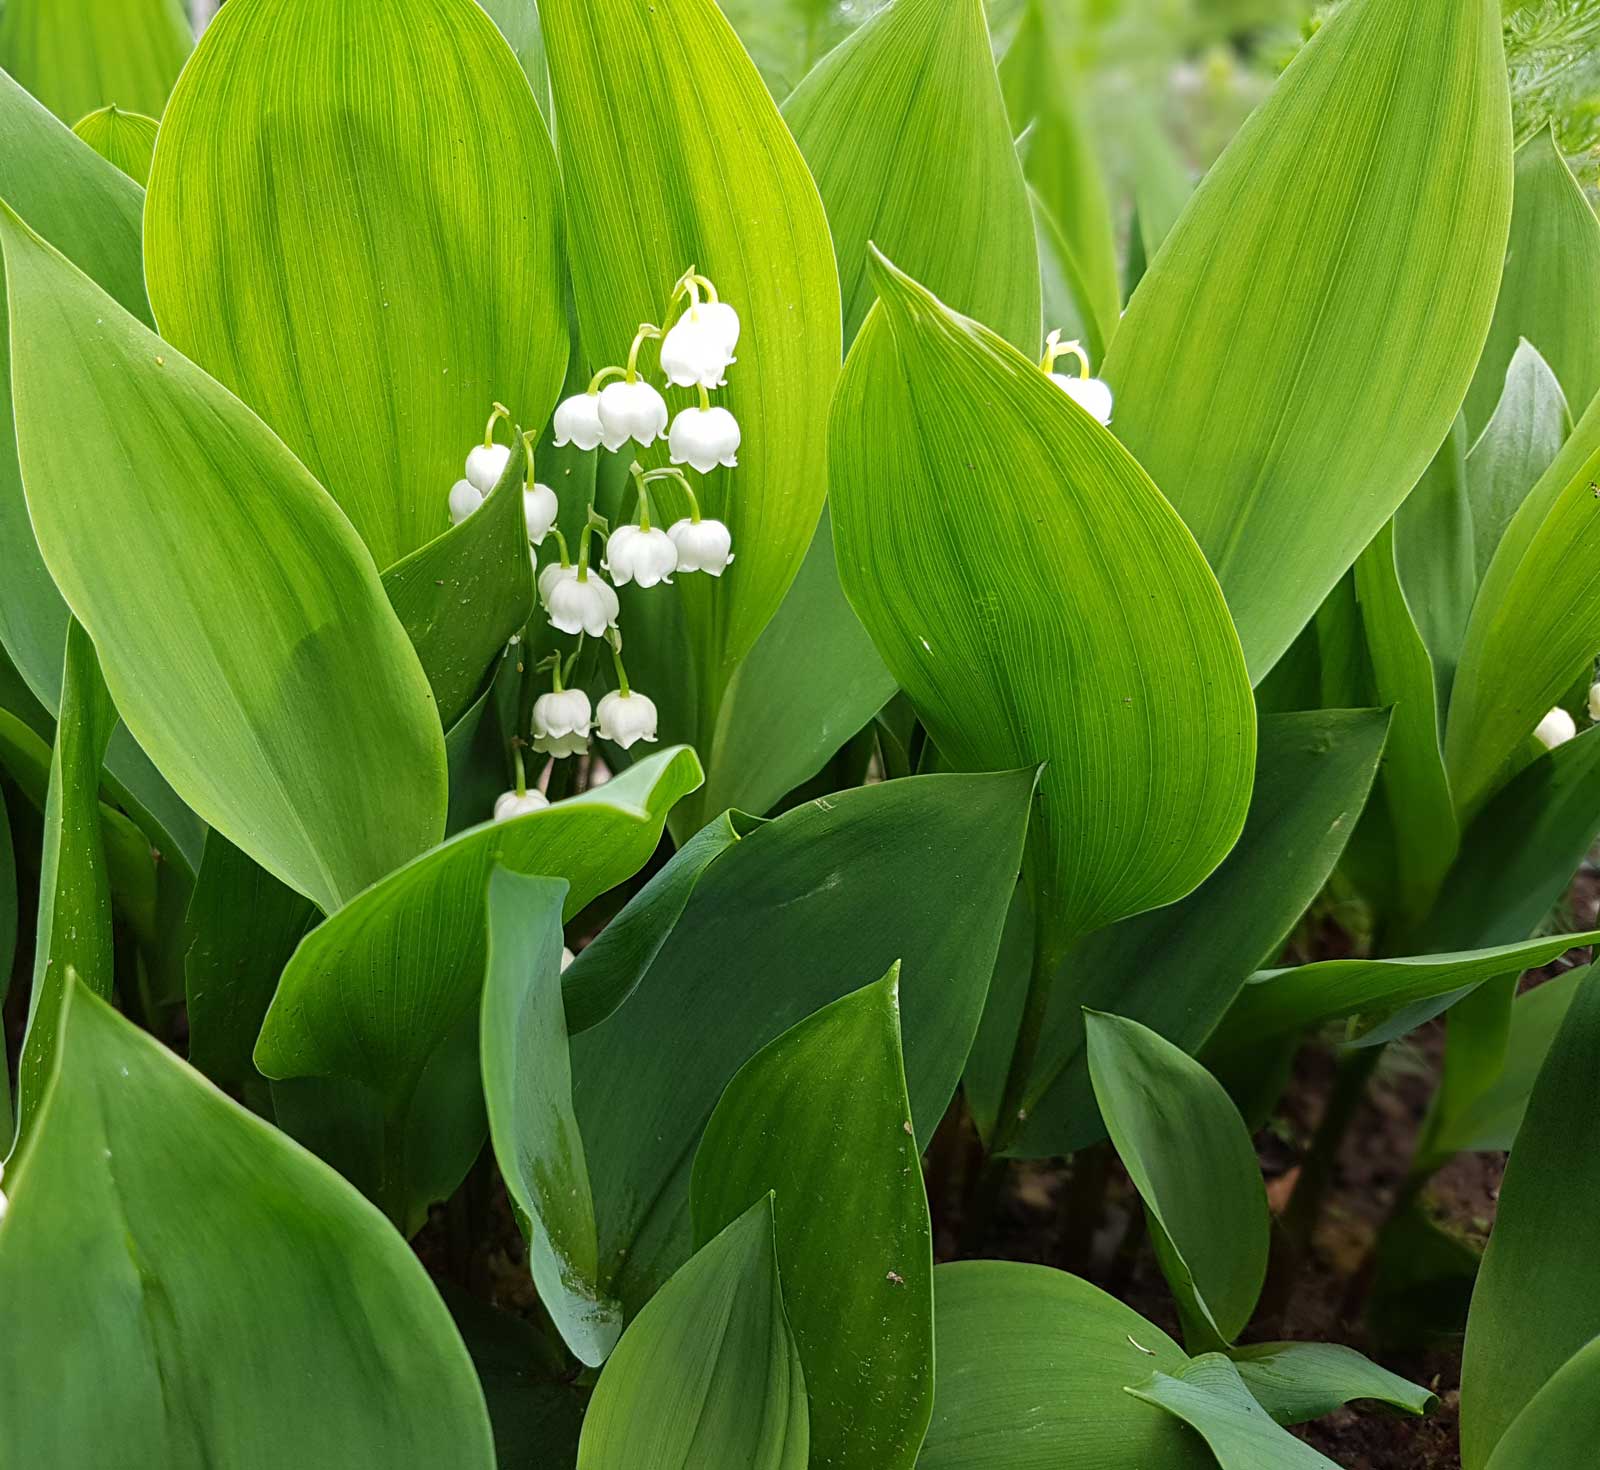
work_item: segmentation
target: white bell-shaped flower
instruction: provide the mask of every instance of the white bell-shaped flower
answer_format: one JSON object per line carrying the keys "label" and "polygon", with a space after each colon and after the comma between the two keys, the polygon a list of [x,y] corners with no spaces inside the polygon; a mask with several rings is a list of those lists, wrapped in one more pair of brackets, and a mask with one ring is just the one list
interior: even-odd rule
{"label": "white bell-shaped flower", "polygon": [[665,336],[660,347],[661,368],[670,381],[677,386],[715,388],[724,386],[726,370],[734,362],[732,345],[728,341],[726,323],[709,316],[710,306],[691,306]]}
{"label": "white bell-shaped flower", "polygon": [[449,513],[453,524],[459,525],[481,506],[485,497],[483,493],[467,480],[463,479],[456,482],[449,495]]}
{"label": "white bell-shaped flower", "polygon": [[590,702],[586,693],[578,689],[565,689],[545,693],[535,701],[532,712],[533,749],[559,757],[586,753],[593,720]]}
{"label": "white bell-shaped flower", "polygon": [[553,419],[554,446],[560,448],[574,443],[582,451],[592,451],[603,442],[604,431],[599,413],[599,393],[584,392],[569,397],[557,407]]}
{"label": "white bell-shaped flower", "polygon": [[563,565],[558,561],[551,563],[538,573],[537,588],[540,602],[548,611],[550,590],[558,580],[564,577],[575,577],[577,568]]}
{"label": "white bell-shaped flower", "polygon": [[642,378],[633,382],[621,381],[610,383],[598,395],[598,411],[606,449],[617,450],[630,439],[647,448],[667,431],[669,414],[665,400],[658,390]]}
{"label": "white bell-shaped flower", "polygon": [[513,790],[503,793],[495,802],[493,819],[497,822],[504,822],[548,807],[550,803],[541,791],[531,788],[521,794]]}
{"label": "white bell-shaped flower", "polygon": [[1104,381],[1093,377],[1086,378],[1076,375],[1050,373],[1050,377],[1065,393],[1102,425],[1109,425],[1112,416],[1113,400],[1112,391]]}
{"label": "white bell-shaped flower", "polygon": [[655,527],[645,529],[633,524],[624,524],[617,527],[608,540],[604,566],[619,587],[635,580],[642,589],[670,581],[671,575],[678,567],[678,550],[672,538],[664,531]]}
{"label": "white bell-shaped flower", "polygon": [[673,418],[668,437],[671,462],[675,464],[688,464],[701,473],[708,473],[718,466],[735,467],[741,440],[740,428],[733,414],[724,407],[714,406],[709,408],[691,407],[681,411]]}
{"label": "white bell-shaped flower", "polygon": [[719,301],[703,303],[698,309],[701,323],[717,335],[723,344],[731,362],[740,337],[741,323],[737,312],[727,301]]}
{"label": "white bell-shaped flower", "polygon": [[599,735],[626,750],[639,741],[655,742],[658,717],[653,701],[636,691],[623,692],[617,689],[604,695],[599,702],[596,712]]}
{"label": "white bell-shaped flower", "polygon": [[685,518],[673,524],[667,532],[677,547],[679,572],[703,571],[717,577],[735,559],[731,551],[731,532],[722,521],[706,518],[696,521]]}
{"label": "white bell-shaped flower", "polygon": [[1575,720],[1565,709],[1557,707],[1550,710],[1540,721],[1534,732],[1534,738],[1548,749],[1553,749],[1574,738],[1577,732]]}
{"label": "white bell-shaped flower", "polygon": [[1590,720],[1600,724],[1600,683],[1596,683],[1590,686],[1587,698],[1587,710]]}
{"label": "white bell-shaped flower", "polygon": [[491,492],[504,473],[512,453],[509,446],[499,444],[479,445],[472,449],[467,457],[465,471],[467,481],[485,496]]}
{"label": "white bell-shaped flower", "polygon": [[615,625],[620,610],[616,591],[591,568],[583,580],[579,579],[577,569],[563,569],[562,575],[550,580],[544,599],[551,625],[563,633],[574,635],[581,631],[592,637],[602,637],[608,627]]}
{"label": "white bell-shaped flower", "polygon": [[524,510],[527,533],[530,542],[536,546],[541,545],[556,520],[559,510],[558,498],[550,487],[540,482],[524,488]]}

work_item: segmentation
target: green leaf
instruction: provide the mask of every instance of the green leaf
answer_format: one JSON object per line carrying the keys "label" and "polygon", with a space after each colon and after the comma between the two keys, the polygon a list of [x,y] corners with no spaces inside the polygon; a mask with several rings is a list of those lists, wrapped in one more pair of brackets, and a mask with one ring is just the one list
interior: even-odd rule
{"label": "green leaf", "polygon": [[[701,778],[694,753],[680,747],[662,751],[598,788],[515,820],[482,824],[443,844],[379,882],[306,936],[282,976],[255,1049],[256,1066],[272,1079],[335,1079],[349,1086],[315,1091],[329,1096],[316,1108],[297,1109],[291,1133],[314,1111],[320,1149],[337,1147],[339,1168],[375,1198],[408,1235],[420,1225],[428,1203],[452,1191],[481,1147],[485,1129],[476,1045],[478,1005],[485,971],[484,892],[496,864],[513,872],[566,879],[568,917],[639,869],[656,849],[669,807]],[[441,1108],[455,1121],[442,1127]]]}
{"label": "green leaf", "polygon": [[1483,1470],[1517,1418],[1569,1358],[1600,1334],[1600,1120],[1593,1105],[1595,1055],[1600,1054],[1600,987],[1590,975],[1573,1001],[1536,1084],[1504,1178],[1495,1223],[1472,1300],[1463,1361],[1462,1398],[1462,1460],[1465,1470]]}
{"label": "green leaf", "polygon": [[159,118],[174,82],[194,43],[183,0],[8,0],[0,21],[0,66],[68,125],[107,103]]}
{"label": "green leaf", "polygon": [[233,0],[208,27],[162,121],[146,217],[146,262],[151,301],[163,334],[257,410],[337,499],[383,568],[446,530],[448,493],[497,398],[528,426],[546,422],[563,380],[568,342],[561,271],[560,201],[554,154],[524,74],[493,24],[473,0]]}
{"label": "green leaf", "polygon": [[122,110],[113,104],[82,116],[73,126],[73,132],[142,188],[147,181],[158,129],[156,119],[139,113]]}
{"label": "green leaf", "polygon": [[1512,1423],[1487,1463],[1487,1470],[1518,1470],[1534,1466],[1580,1466],[1592,1457],[1596,1438],[1600,1433],[1600,1336],[1572,1355],[1538,1391]]}
{"label": "green leaf", "polygon": [[1283,1430],[1251,1395],[1234,1364],[1219,1354],[1208,1354],[1194,1360],[1174,1376],[1157,1370],[1148,1383],[1126,1390],[1133,1397],[1162,1408],[1200,1433],[1212,1451],[1221,1470],[1338,1470],[1333,1462]]}
{"label": "green leaf", "polygon": [[[1029,361],[979,325],[955,315],[879,255],[873,272],[883,301],[853,347],[832,415],[833,514],[841,580],[858,614],[944,756],[963,769],[992,769],[1046,762],[1029,842],[1039,909],[1053,920],[1045,945],[1053,958],[1061,940],[1184,896],[1228,853],[1245,819],[1254,755],[1254,712],[1239,646],[1215,582],[1184,526],[1131,457]],[[1197,702],[1182,739],[1173,739],[1156,716],[1182,690]]]}
{"label": "green leaf", "polygon": [[892,1470],[913,1465],[928,1425],[933,1393],[932,1231],[902,1064],[897,964],[882,980],[827,1005],[764,1047],[733,1077],[706,1126],[693,1165],[691,1196],[696,1243],[705,1243],[770,1192],[787,1308],[808,1391],[812,1464],[846,1470]]}
{"label": "green leaf", "polygon": [[531,616],[534,608],[533,565],[523,506],[525,451],[519,440],[498,485],[477,511],[384,572],[383,587],[418,655],[447,731],[462,718],[482,687],[487,669]]}
{"label": "green leaf", "polygon": [[585,1417],[578,1462],[579,1470],[692,1470],[713,1465],[765,1470],[804,1470],[808,1463],[807,1401],[801,1362],[785,1316],[775,1247],[772,1201],[764,1197],[687,1262],[631,1325],[603,1371]]}
{"label": "green leaf", "polygon": [[1264,676],[1417,481],[1447,433],[1468,385],[1493,313],[1511,208],[1510,125],[1498,3],[1485,0],[1351,0],[1319,28],[1205,178],[1134,294],[1103,373],[1116,392],[1116,433],[1173,500],[1215,569],[1239,629],[1253,679]]}
{"label": "green leaf", "polygon": [[5,1183],[12,1202],[0,1231],[0,1403],[10,1455],[29,1465],[157,1465],[175,1470],[280,1470],[285,1464],[392,1467],[399,1446],[409,1462],[490,1470],[494,1463],[483,1397],[459,1338],[420,1264],[382,1218],[338,1177],[275,1130],[238,1107],[79,985],[65,1011],[59,1069],[38,1121],[37,1145]]}
{"label": "green leaf", "polygon": [[964,1261],[935,1268],[936,1387],[933,1419],[917,1470],[1032,1470],[1068,1464],[1079,1470],[1117,1470],[1147,1465],[1167,1470],[1215,1470],[1214,1462],[1197,1440],[1171,1418],[1121,1391],[1125,1385],[1145,1379],[1153,1368],[1176,1374],[1187,1361],[1181,1349],[1159,1328],[1089,1283],[1043,1266],[1001,1261]]}
{"label": "green leaf", "polygon": [[1233,1350],[1229,1356],[1252,1397],[1280,1424],[1291,1425],[1319,1418],[1355,1401],[1378,1402],[1411,1415],[1426,1415],[1439,1403],[1436,1395],[1375,1364],[1355,1350],[1341,1344],[1294,1341],[1258,1344]]}
{"label": "green leaf", "polygon": [[1548,365],[1533,346],[1524,339],[1520,340],[1506,372],[1503,391],[1487,424],[1468,456],[1467,467],[1472,513],[1476,575],[1481,581],[1507,528],[1527,495],[1554,461],[1572,428],[1566,398]]}
{"label": "green leaf", "polygon": [[1586,413],[1553,463],[1524,501],[1505,532],[1484,579],[1467,632],[1449,712],[1445,751],[1457,807],[1473,816],[1510,772],[1510,764],[1541,718],[1590,666],[1600,639],[1600,583],[1591,582],[1587,568],[1600,551],[1600,519],[1594,515],[1596,477],[1600,475],[1600,406],[1598,402]]}
{"label": "green leaf", "polygon": [[1144,1203],[1160,1265],[1177,1300],[1190,1349],[1230,1344],[1249,1322],[1266,1276],[1269,1217],[1263,1180],[1249,1133],[1224,1089],[1198,1062],[1148,1028],[1120,1017],[1090,1011],[1087,1016],[1087,1053],[1095,1094],[1112,1141]]}
{"label": "green leaf", "polygon": [[425,679],[363,547],[323,490],[250,411],[122,309],[7,210],[0,210],[12,328],[13,400],[28,508],[51,574],[95,643],[113,699],[135,738],[191,807],[283,880],[328,910],[432,843],[442,832],[446,798],[443,741]]}
{"label": "green leaf", "polygon": [[616,1343],[623,1326],[621,1306],[598,1292],[597,1229],[585,1153],[572,1105],[571,1069],[561,985],[562,909],[568,884],[558,879],[528,877],[496,867],[488,884],[488,949],[481,1009],[480,1044],[483,1088],[494,1149],[528,1247],[530,1267],[540,1300],[576,1357],[593,1368],[604,1361]]}
{"label": "green leaf", "polygon": [[1474,435],[1489,421],[1520,338],[1530,341],[1553,369],[1575,414],[1581,416],[1600,388],[1600,345],[1581,323],[1600,303],[1600,222],[1566,163],[1551,131],[1545,128],[1516,150],[1514,201],[1504,275],[1490,333],[1466,400],[1466,413]]}
{"label": "green leaf", "polygon": [[[9,988],[17,946],[19,911],[19,900],[14,844],[3,788],[0,788],[0,1002]],[[9,1117],[9,1090],[6,1078],[0,1085],[7,1088],[4,1113],[0,1115],[0,1121]]]}
{"label": "green leaf", "polygon": [[110,998],[115,982],[110,888],[98,797],[101,764],[117,716],[88,636],[77,623],[69,625],[60,719],[51,760],[40,871],[40,903],[28,1022],[17,1070],[18,1146],[29,1141],[60,1051],[63,1014],[74,973],[101,997]]}
{"label": "green leaf", "polygon": [[[744,434],[737,471],[713,474],[699,492],[705,511],[730,525],[738,562],[722,579],[685,577],[674,589],[687,617],[699,685],[695,745],[707,749],[724,682],[779,606],[811,542],[825,493],[825,424],[841,356],[840,298],[828,226],[816,187],[773,101],[714,0],[616,0],[598,9],[587,0],[543,0],[540,10],[559,127],[576,306],[585,355],[597,366],[623,360],[640,322],[659,322],[674,284],[691,264],[710,278],[743,319],[737,366],[719,400],[736,415]],[[681,389],[671,396],[674,406],[692,401]]]}
{"label": "green leaf", "polygon": [[943,299],[1004,337],[1025,354],[1036,353],[1041,339],[1038,258],[1028,194],[996,72],[982,0],[898,0],[866,22],[810,71],[782,109],[821,192],[839,261],[846,344],[853,340],[876,297],[869,271],[870,241]]}
{"label": "green leaf", "polygon": [[881,783],[810,802],[748,832],[706,868],[656,954],[613,1015],[573,1039],[574,1100],[591,1164],[607,1289],[635,1311],[690,1253],[689,1184],[693,1152],[727,1082],[757,1051],[813,1012],[857,988],[862,973],[881,972],[900,959],[906,1074],[917,1141],[925,1146],[953,1093],[977,1023],[1021,853],[1033,778],[1031,771],[969,776],[928,776]]}
{"label": "green leaf", "polygon": [[[1321,890],[1345,848],[1375,777],[1390,721],[1386,711],[1325,710],[1264,717],[1249,815],[1238,844],[1205,884],[1179,903],[1101,930],[1075,948],[1053,990],[1025,1125],[1011,1152],[1024,1158],[1070,1153],[1105,1135],[1091,1087],[1084,1047],[1083,1006],[1108,1009],[1152,1028],[1191,1054],[1197,1051],[1219,1023],[1253,968],[1278,956],[1284,940]],[[967,1092],[980,1123],[998,1107],[1000,1082],[991,1069],[987,1086]],[[1013,1015],[1020,1011],[1020,985],[1012,982]],[[997,975],[990,1005],[998,1003],[1003,981]]]}
{"label": "green leaf", "polygon": [[548,123],[551,115],[550,89],[537,4],[532,0],[480,0],[516,56],[527,78],[541,112]]}

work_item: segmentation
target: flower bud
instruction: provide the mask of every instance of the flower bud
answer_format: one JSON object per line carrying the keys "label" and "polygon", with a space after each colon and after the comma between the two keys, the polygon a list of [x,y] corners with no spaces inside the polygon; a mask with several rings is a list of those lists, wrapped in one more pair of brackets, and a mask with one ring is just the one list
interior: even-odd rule
{"label": "flower bud", "polygon": [[587,753],[593,713],[588,697],[582,690],[568,689],[545,693],[535,701],[532,713],[533,749],[559,757]]}
{"label": "flower bud", "polygon": [[696,522],[685,518],[672,525],[667,533],[677,547],[679,572],[703,571],[718,577],[734,558],[731,552],[731,532],[722,521],[706,518]]}
{"label": "flower bud", "polygon": [[491,492],[504,473],[512,452],[509,446],[499,444],[481,445],[475,445],[467,457],[465,471],[467,481],[485,496]]}
{"label": "flower bud", "polygon": [[579,581],[576,568],[562,569],[562,574],[550,580],[544,599],[550,624],[558,630],[569,635],[583,632],[594,638],[602,637],[609,626],[614,626],[620,610],[617,596],[613,588],[591,568],[585,580]]}
{"label": "flower bud", "polygon": [[1108,425],[1112,417],[1113,396],[1110,388],[1105,382],[1097,378],[1088,378],[1051,372],[1050,378],[1071,398],[1102,425]]}
{"label": "flower bud", "polygon": [[520,796],[515,790],[506,791],[496,800],[493,818],[495,822],[503,822],[550,807],[549,801],[539,790],[530,788]]}
{"label": "flower bud", "polygon": [[655,742],[658,716],[653,700],[635,691],[624,694],[620,691],[612,691],[601,698],[596,712],[599,735],[626,750],[638,741]]}
{"label": "flower bud", "polygon": [[660,392],[649,383],[641,379],[633,382],[620,381],[607,384],[598,395],[598,413],[604,437],[602,441],[610,451],[618,449],[631,438],[646,448],[668,430],[668,408]]}
{"label": "flower bud", "polygon": [[574,443],[580,450],[590,451],[599,446],[605,436],[598,409],[599,394],[583,392],[569,397],[558,406],[553,417],[554,446],[560,448]]}
{"label": "flower bud", "polygon": [[1591,685],[1587,698],[1587,710],[1590,720],[1600,724],[1600,683]]}
{"label": "flower bud", "polygon": [[1563,708],[1557,707],[1550,710],[1540,721],[1534,732],[1534,738],[1547,749],[1553,749],[1574,738],[1576,734],[1576,724],[1572,716]]}
{"label": "flower bud", "polygon": [[690,308],[667,333],[661,344],[660,355],[661,366],[669,381],[678,386],[716,388],[724,386],[726,369],[733,363],[732,349],[727,340],[727,328],[707,316],[710,307],[700,306]]}
{"label": "flower bud", "polygon": [[733,414],[725,408],[716,406],[709,408],[690,407],[679,412],[673,420],[669,432],[669,448],[672,464],[688,464],[701,473],[708,473],[718,466],[735,467],[741,440],[740,428]]}
{"label": "flower bud", "polygon": [[635,580],[642,589],[670,581],[671,574],[679,567],[677,546],[666,532],[655,527],[646,530],[634,524],[622,524],[612,533],[607,544],[605,567],[618,587]]}
{"label": "flower bud", "polygon": [[551,488],[540,482],[524,489],[524,511],[527,534],[530,542],[536,546],[541,544],[555,522],[559,509],[558,497]]}
{"label": "flower bud", "polygon": [[467,480],[463,479],[456,482],[449,495],[449,512],[453,524],[459,525],[480,507],[485,495]]}

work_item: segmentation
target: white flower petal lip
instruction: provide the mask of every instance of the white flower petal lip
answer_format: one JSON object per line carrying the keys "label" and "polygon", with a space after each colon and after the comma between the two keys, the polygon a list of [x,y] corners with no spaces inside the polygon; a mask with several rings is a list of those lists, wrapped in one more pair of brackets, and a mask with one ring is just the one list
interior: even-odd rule
{"label": "white flower petal lip", "polygon": [[599,394],[598,412],[604,436],[602,441],[609,450],[618,449],[630,439],[647,448],[667,431],[669,413],[665,400],[657,389],[642,379],[632,382],[613,382],[604,387]]}
{"label": "white flower petal lip", "polygon": [[724,386],[726,370],[734,361],[725,331],[706,319],[707,306],[700,306],[685,313],[667,333],[661,344],[660,355],[661,366],[669,381],[678,386],[716,388]]}
{"label": "white flower petal lip", "polygon": [[581,631],[592,637],[602,637],[609,626],[615,625],[620,609],[618,598],[613,588],[591,568],[585,581],[578,580],[576,573],[552,580],[546,602],[550,624],[562,633],[575,634]]}
{"label": "white flower petal lip", "polygon": [[497,444],[480,445],[474,447],[467,456],[465,471],[466,479],[485,496],[491,492],[503,474],[510,459],[511,451],[509,446]]}
{"label": "white flower petal lip", "polygon": [[525,521],[529,541],[536,546],[541,544],[554,524],[559,511],[559,502],[555,493],[549,486],[536,482],[532,487],[525,487],[523,492]]}
{"label": "white flower petal lip", "polygon": [[537,752],[560,758],[588,754],[590,742],[588,736],[573,734],[562,736],[534,736],[531,742],[532,748]]}
{"label": "white flower petal lip", "polygon": [[1113,396],[1110,388],[1103,380],[1056,373],[1050,373],[1051,379],[1071,398],[1102,425],[1109,425],[1112,416]]}
{"label": "white flower petal lip", "polygon": [[669,582],[671,574],[678,569],[678,549],[667,533],[656,527],[647,530],[626,522],[613,532],[607,545],[605,567],[619,587],[635,580],[642,589]]}
{"label": "white flower petal lip", "polygon": [[547,798],[539,790],[531,789],[520,795],[514,790],[503,793],[495,802],[493,820],[497,822],[503,822],[547,808],[550,804]]}
{"label": "white flower petal lip", "polygon": [[1600,724],[1600,683],[1591,685],[1587,698],[1587,710],[1590,720]]}
{"label": "white flower petal lip", "polygon": [[453,524],[459,525],[481,506],[485,497],[483,493],[467,480],[463,479],[456,482],[449,495],[449,512]]}
{"label": "white flower petal lip", "polygon": [[1557,707],[1550,710],[1540,721],[1534,732],[1534,738],[1548,749],[1553,749],[1574,738],[1576,734],[1576,724],[1572,716],[1563,708]]}
{"label": "white flower petal lip", "polygon": [[735,467],[741,440],[740,428],[733,414],[724,407],[714,406],[709,408],[689,407],[679,412],[672,421],[668,437],[671,462],[677,465],[687,463],[701,473],[709,473],[718,466]]}
{"label": "white flower petal lip", "polygon": [[585,392],[571,396],[558,405],[553,418],[554,446],[560,448],[574,443],[582,451],[592,451],[601,444],[604,434],[598,408],[599,394]]}
{"label": "white flower petal lip", "polygon": [[546,692],[535,700],[532,712],[532,726],[535,736],[558,737],[573,735],[588,736],[593,720],[591,705],[587,695],[581,688]]}
{"label": "white flower petal lip", "polygon": [[658,716],[654,701],[634,690],[625,695],[620,691],[611,691],[601,698],[596,711],[599,735],[626,750],[639,741],[655,742]]}
{"label": "white flower petal lip", "polygon": [[735,559],[731,549],[731,531],[722,521],[706,518],[696,522],[685,518],[673,524],[667,532],[678,548],[678,571],[683,572],[703,571],[717,577]]}

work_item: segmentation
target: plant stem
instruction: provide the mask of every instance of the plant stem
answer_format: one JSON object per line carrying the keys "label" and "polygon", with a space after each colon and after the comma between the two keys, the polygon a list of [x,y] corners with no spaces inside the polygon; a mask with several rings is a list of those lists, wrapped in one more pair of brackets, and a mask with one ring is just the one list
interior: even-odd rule
{"label": "plant stem", "polygon": [[1027,993],[997,1116],[992,1147],[995,1153],[1003,1152],[1015,1139],[1025,1118],[1025,1105],[1049,1007],[1050,995],[1061,958],[1061,947],[1053,940],[1046,920],[1042,916],[1037,925]]}

